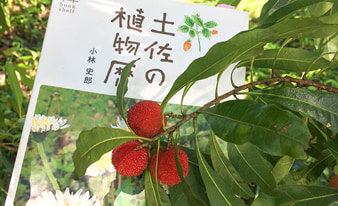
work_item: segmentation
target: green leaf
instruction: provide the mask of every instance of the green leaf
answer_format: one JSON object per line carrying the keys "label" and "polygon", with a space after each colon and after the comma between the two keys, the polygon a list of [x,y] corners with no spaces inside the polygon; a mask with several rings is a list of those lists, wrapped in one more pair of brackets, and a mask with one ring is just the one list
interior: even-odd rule
{"label": "green leaf", "polygon": [[213,21],[209,21],[205,23],[204,24],[204,28],[211,29],[209,28],[213,28],[217,26],[217,23]]}
{"label": "green leaf", "polygon": [[13,92],[16,99],[16,103],[17,111],[20,118],[22,114],[22,109],[23,95],[16,73],[15,66],[6,62],[6,65],[4,66],[7,74],[9,84],[12,91]]}
{"label": "green leaf", "polygon": [[249,95],[254,96],[258,96],[266,102],[275,104],[280,105],[294,111],[302,113],[316,120],[321,123],[329,129],[337,133],[338,131],[338,95],[336,94],[325,92],[313,91],[303,88],[292,88],[285,87],[273,89],[249,92]]}
{"label": "green leaf", "polygon": [[244,205],[244,202],[236,197],[229,187],[209,165],[205,160],[199,150],[198,145],[195,146],[197,147],[196,152],[197,156],[201,175],[206,188],[207,194],[211,205],[215,205],[216,206],[218,205],[223,206],[232,205],[237,206]]}
{"label": "green leaf", "polygon": [[124,111],[125,111],[124,106],[124,97],[128,90],[128,77],[132,68],[136,61],[138,61],[140,58],[136,60],[134,60],[124,67],[122,71],[118,86],[117,85],[116,98],[116,102],[118,109],[119,112],[124,121],[127,123],[127,122]]}
{"label": "green leaf", "polygon": [[285,177],[284,181],[288,184],[313,184],[317,183],[318,179],[322,174],[324,169],[332,165],[335,161],[335,159],[331,153],[327,150],[323,151],[323,156],[315,161],[311,162],[309,165],[299,168],[298,168],[292,171]]}
{"label": "green leaf", "polygon": [[181,25],[177,30],[181,32],[186,33],[189,31],[189,27],[185,25]]}
{"label": "green leaf", "polygon": [[185,16],[185,24],[191,28],[194,26],[194,20],[188,16]]}
{"label": "green leaf", "polygon": [[318,205],[328,205],[333,202],[337,200],[338,193],[338,189],[321,186],[305,185],[281,185],[277,188],[278,194],[279,192],[280,197],[276,199],[276,205],[290,205],[297,206]]}
{"label": "green leaf", "polygon": [[294,162],[294,159],[291,157],[287,156],[284,156],[280,158],[280,159],[276,164],[272,170],[272,173],[275,179],[276,183],[279,183],[289,172]]}
{"label": "green leaf", "polygon": [[10,14],[10,10],[8,6],[7,2],[2,2],[1,0],[0,5],[0,33],[3,33],[4,31],[9,29],[11,25]]}
{"label": "green leaf", "polygon": [[278,35],[274,31],[267,29],[257,29],[249,31],[243,32],[238,34],[229,40],[224,42],[217,43],[209,50],[205,56],[197,59],[192,62],[188,67],[175,81],[173,85],[168,93],[162,102],[162,113],[166,105],[171,98],[173,96],[183,88],[188,85],[197,81],[207,78],[225,70],[229,66],[233,63],[241,60],[246,59],[258,53],[263,51],[263,46],[271,40],[275,39]]}
{"label": "green leaf", "polygon": [[145,170],[145,198],[148,206],[170,206],[171,204],[168,196],[162,186],[153,179],[150,172],[149,167]]}
{"label": "green leaf", "polygon": [[236,7],[240,2],[242,0],[218,0],[216,4],[217,5],[221,4],[225,4],[229,5],[234,6]]}
{"label": "green leaf", "polygon": [[101,127],[95,127],[95,128],[81,132],[76,142],[76,149],[73,155],[73,160],[75,168],[73,176],[74,179],[78,179],[84,176],[85,173],[88,166],[97,161],[104,154],[110,151],[125,142],[137,139],[145,141],[150,141],[150,139],[139,137],[132,133],[121,129]]}
{"label": "green leaf", "polygon": [[[280,0],[276,0],[274,1],[270,1],[266,4],[264,6],[261,13],[258,24],[260,26],[266,26],[283,20],[289,17],[300,9],[311,5],[316,3],[321,2],[321,0],[295,0],[289,3],[288,1]],[[322,0],[323,3],[324,2],[333,2],[336,0]]]}
{"label": "green leaf", "polygon": [[271,29],[279,32],[279,38],[299,38],[303,37],[314,38],[324,38],[332,34],[338,30],[338,25],[332,22],[336,21],[338,13],[334,15],[326,17],[321,17],[301,18],[286,20],[275,24],[269,27]]}
{"label": "green leaf", "polygon": [[246,142],[250,142],[266,153],[279,156],[288,155],[295,158],[300,158],[304,159],[305,155],[303,149],[307,144],[308,140],[311,135],[303,121],[294,114],[288,111],[280,109],[273,105],[265,105],[249,100],[232,100],[218,104],[202,113],[217,136],[226,141],[237,144],[242,144]]}
{"label": "green leaf", "polygon": [[[206,192],[205,187],[201,178],[198,165],[194,163],[190,163],[190,158],[189,161],[189,170],[188,174],[185,179],[185,181],[188,185],[189,186],[191,191],[195,198],[199,200],[195,202],[202,201],[201,205],[205,204],[210,205],[209,202]],[[171,187],[170,188],[170,195],[172,203],[172,205],[189,205],[188,198],[192,198],[185,194],[189,191],[184,192],[187,188],[184,182],[178,184]]]}
{"label": "green leaf", "polygon": [[[280,50],[278,49],[265,50],[261,55],[255,57],[255,61],[253,62],[253,66],[263,68],[273,68],[278,70],[294,72],[302,72],[315,70],[319,68],[324,68],[330,65],[330,62],[325,59],[321,57],[322,55],[309,51],[303,49],[295,48],[284,48]],[[240,66],[251,66],[251,60],[247,60],[240,63]]]}
{"label": "green leaf", "polygon": [[325,143],[325,145],[329,151],[331,155],[335,158],[336,161],[338,161],[338,145],[337,141],[335,141],[331,139],[329,139],[328,142]]}
{"label": "green leaf", "polygon": [[198,16],[196,15],[192,15],[194,23],[195,23],[199,26],[203,28],[203,23],[202,19]]}
{"label": "green leaf", "polygon": [[210,151],[211,158],[214,169],[219,175],[223,180],[223,181],[228,183],[234,193],[246,199],[253,196],[253,194],[248,185],[246,182],[244,182],[234,167],[231,163],[225,156],[218,143],[213,132],[211,132],[210,135],[209,139]]}
{"label": "green leaf", "polygon": [[276,205],[275,201],[276,202],[275,198],[269,195],[263,193],[259,193],[258,197],[254,200],[250,206],[276,206]]}
{"label": "green leaf", "polygon": [[209,39],[211,35],[211,31],[208,29],[204,28],[202,31],[202,34],[204,37]]}
{"label": "green leaf", "polygon": [[261,156],[259,152],[254,146],[249,143],[243,144],[244,145],[239,145],[228,143],[228,150],[229,158],[231,162],[246,182],[256,182],[264,193],[275,196],[274,190],[276,183],[274,177],[271,172],[271,165]]}
{"label": "green leaf", "polygon": [[309,12],[311,16],[315,17],[319,17],[323,15],[328,12],[328,11],[332,9],[333,5],[333,3],[329,2],[320,2],[309,6],[308,9]]}
{"label": "green leaf", "polygon": [[[183,174],[183,169],[180,163],[178,156],[178,148],[176,144],[175,153],[175,160],[177,168],[178,173],[181,180],[181,184],[180,182],[179,184],[183,189],[187,202],[191,205],[198,205],[202,206],[204,205],[206,206],[206,203],[202,200],[196,197],[192,190],[190,186],[187,182]],[[190,168],[189,168],[190,170],[192,169]],[[189,174],[189,171],[188,172]]]}
{"label": "green leaf", "polygon": [[195,30],[191,29],[190,31],[189,29],[189,34],[190,38],[194,39],[193,38],[197,35],[196,34]]}

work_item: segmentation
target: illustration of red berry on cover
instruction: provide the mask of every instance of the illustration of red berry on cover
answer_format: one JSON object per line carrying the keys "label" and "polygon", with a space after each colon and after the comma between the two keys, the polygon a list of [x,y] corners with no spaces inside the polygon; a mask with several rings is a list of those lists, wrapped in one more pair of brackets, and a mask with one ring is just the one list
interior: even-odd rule
{"label": "illustration of red berry on cover", "polygon": [[186,51],[190,50],[192,46],[192,40],[196,37],[198,42],[199,48],[199,53],[201,50],[201,41],[200,37],[202,36],[210,40],[211,35],[216,35],[218,34],[218,30],[214,29],[217,25],[217,23],[213,21],[211,21],[203,22],[199,14],[194,15],[190,16],[185,16],[184,20],[185,24],[180,26],[177,30],[183,33],[188,33],[189,37],[183,44],[183,50]]}

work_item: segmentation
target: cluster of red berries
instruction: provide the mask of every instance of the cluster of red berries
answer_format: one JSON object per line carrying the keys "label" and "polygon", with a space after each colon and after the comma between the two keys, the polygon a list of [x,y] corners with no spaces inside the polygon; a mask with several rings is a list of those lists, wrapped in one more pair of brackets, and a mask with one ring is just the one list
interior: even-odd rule
{"label": "cluster of red berries", "polygon": [[[169,146],[169,148],[163,147],[158,151],[153,151],[150,158],[150,164],[149,159],[148,150],[144,147],[137,149],[141,144],[138,140],[135,140],[124,143],[112,151],[112,163],[118,173],[127,177],[138,176],[146,169],[149,162],[150,171],[153,178],[155,179],[156,161],[157,163],[157,179],[161,184],[172,185],[178,184],[181,180],[178,174],[175,159],[175,146]],[[127,118],[128,124],[135,134],[143,137],[150,138],[163,130],[161,107],[157,102],[151,101],[143,101],[136,104],[128,110]],[[178,157],[183,169],[184,178],[187,176],[188,170],[188,158],[185,152],[178,148]],[[164,122],[166,126],[167,121],[166,117],[164,117]]]}

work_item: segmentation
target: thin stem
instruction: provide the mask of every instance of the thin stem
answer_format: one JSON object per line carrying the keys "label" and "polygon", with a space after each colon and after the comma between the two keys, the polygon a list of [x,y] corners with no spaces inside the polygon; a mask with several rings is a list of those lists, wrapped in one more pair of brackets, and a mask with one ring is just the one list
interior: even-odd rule
{"label": "thin stem", "polygon": [[228,97],[236,94],[240,91],[245,90],[249,88],[254,87],[258,85],[269,84],[276,82],[292,82],[297,83],[301,85],[308,86],[312,86],[322,90],[326,90],[330,92],[338,94],[338,88],[336,88],[320,83],[307,80],[293,78],[287,77],[276,77],[274,78],[266,79],[242,85],[228,92],[209,102],[204,105],[194,112],[189,114],[185,115],[182,120],[178,122],[173,126],[168,128],[163,132],[158,134],[152,138],[152,141],[156,141],[160,139],[164,136],[176,130],[186,122],[193,118],[197,117],[198,115],[207,109],[215,105]]}
{"label": "thin stem", "polygon": [[46,171],[48,177],[55,191],[60,190],[60,188],[56,180],[56,179],[53,174],[47,159],[42,142],[38,143],[37,143],[39,155],[40,155],[43,165]]}

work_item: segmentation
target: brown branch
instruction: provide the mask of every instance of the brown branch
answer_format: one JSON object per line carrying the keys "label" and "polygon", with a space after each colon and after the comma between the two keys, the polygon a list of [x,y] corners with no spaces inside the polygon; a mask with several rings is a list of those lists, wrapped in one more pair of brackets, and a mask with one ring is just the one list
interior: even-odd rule
{"label": "brown branch", "polygon": [[5,145],[7,144],[1,143],[0,142],[0,147],[2,147],[10,151],[17,152],[18,150],[19,149],[15,148]]}
{"label": "brown branch", "polygon": [[312,81],[287,77],[276,77],[274,78],[266,79],[246,84],[238,87],[230,91],[207,103],[194,112],[184,116],[183,119],[178,122],[173,126],[168,128],[163,132],[156,135],[152,140],[155,141],[159,140],[161,138],[166,135],[175,131],[186,122],[193,118],[197,117],[198,115],[207,109],[215,105],[221,101],[229,97],[229,96],[236,95],[238,92],[258,85],[269,84],[276,82],[291,82],[296,83],[300,85],[307,86],[312,86],[317,88],[321,90],[326,90],[330,92],[338,94],[338,88],[336,88],[320,83]]}

